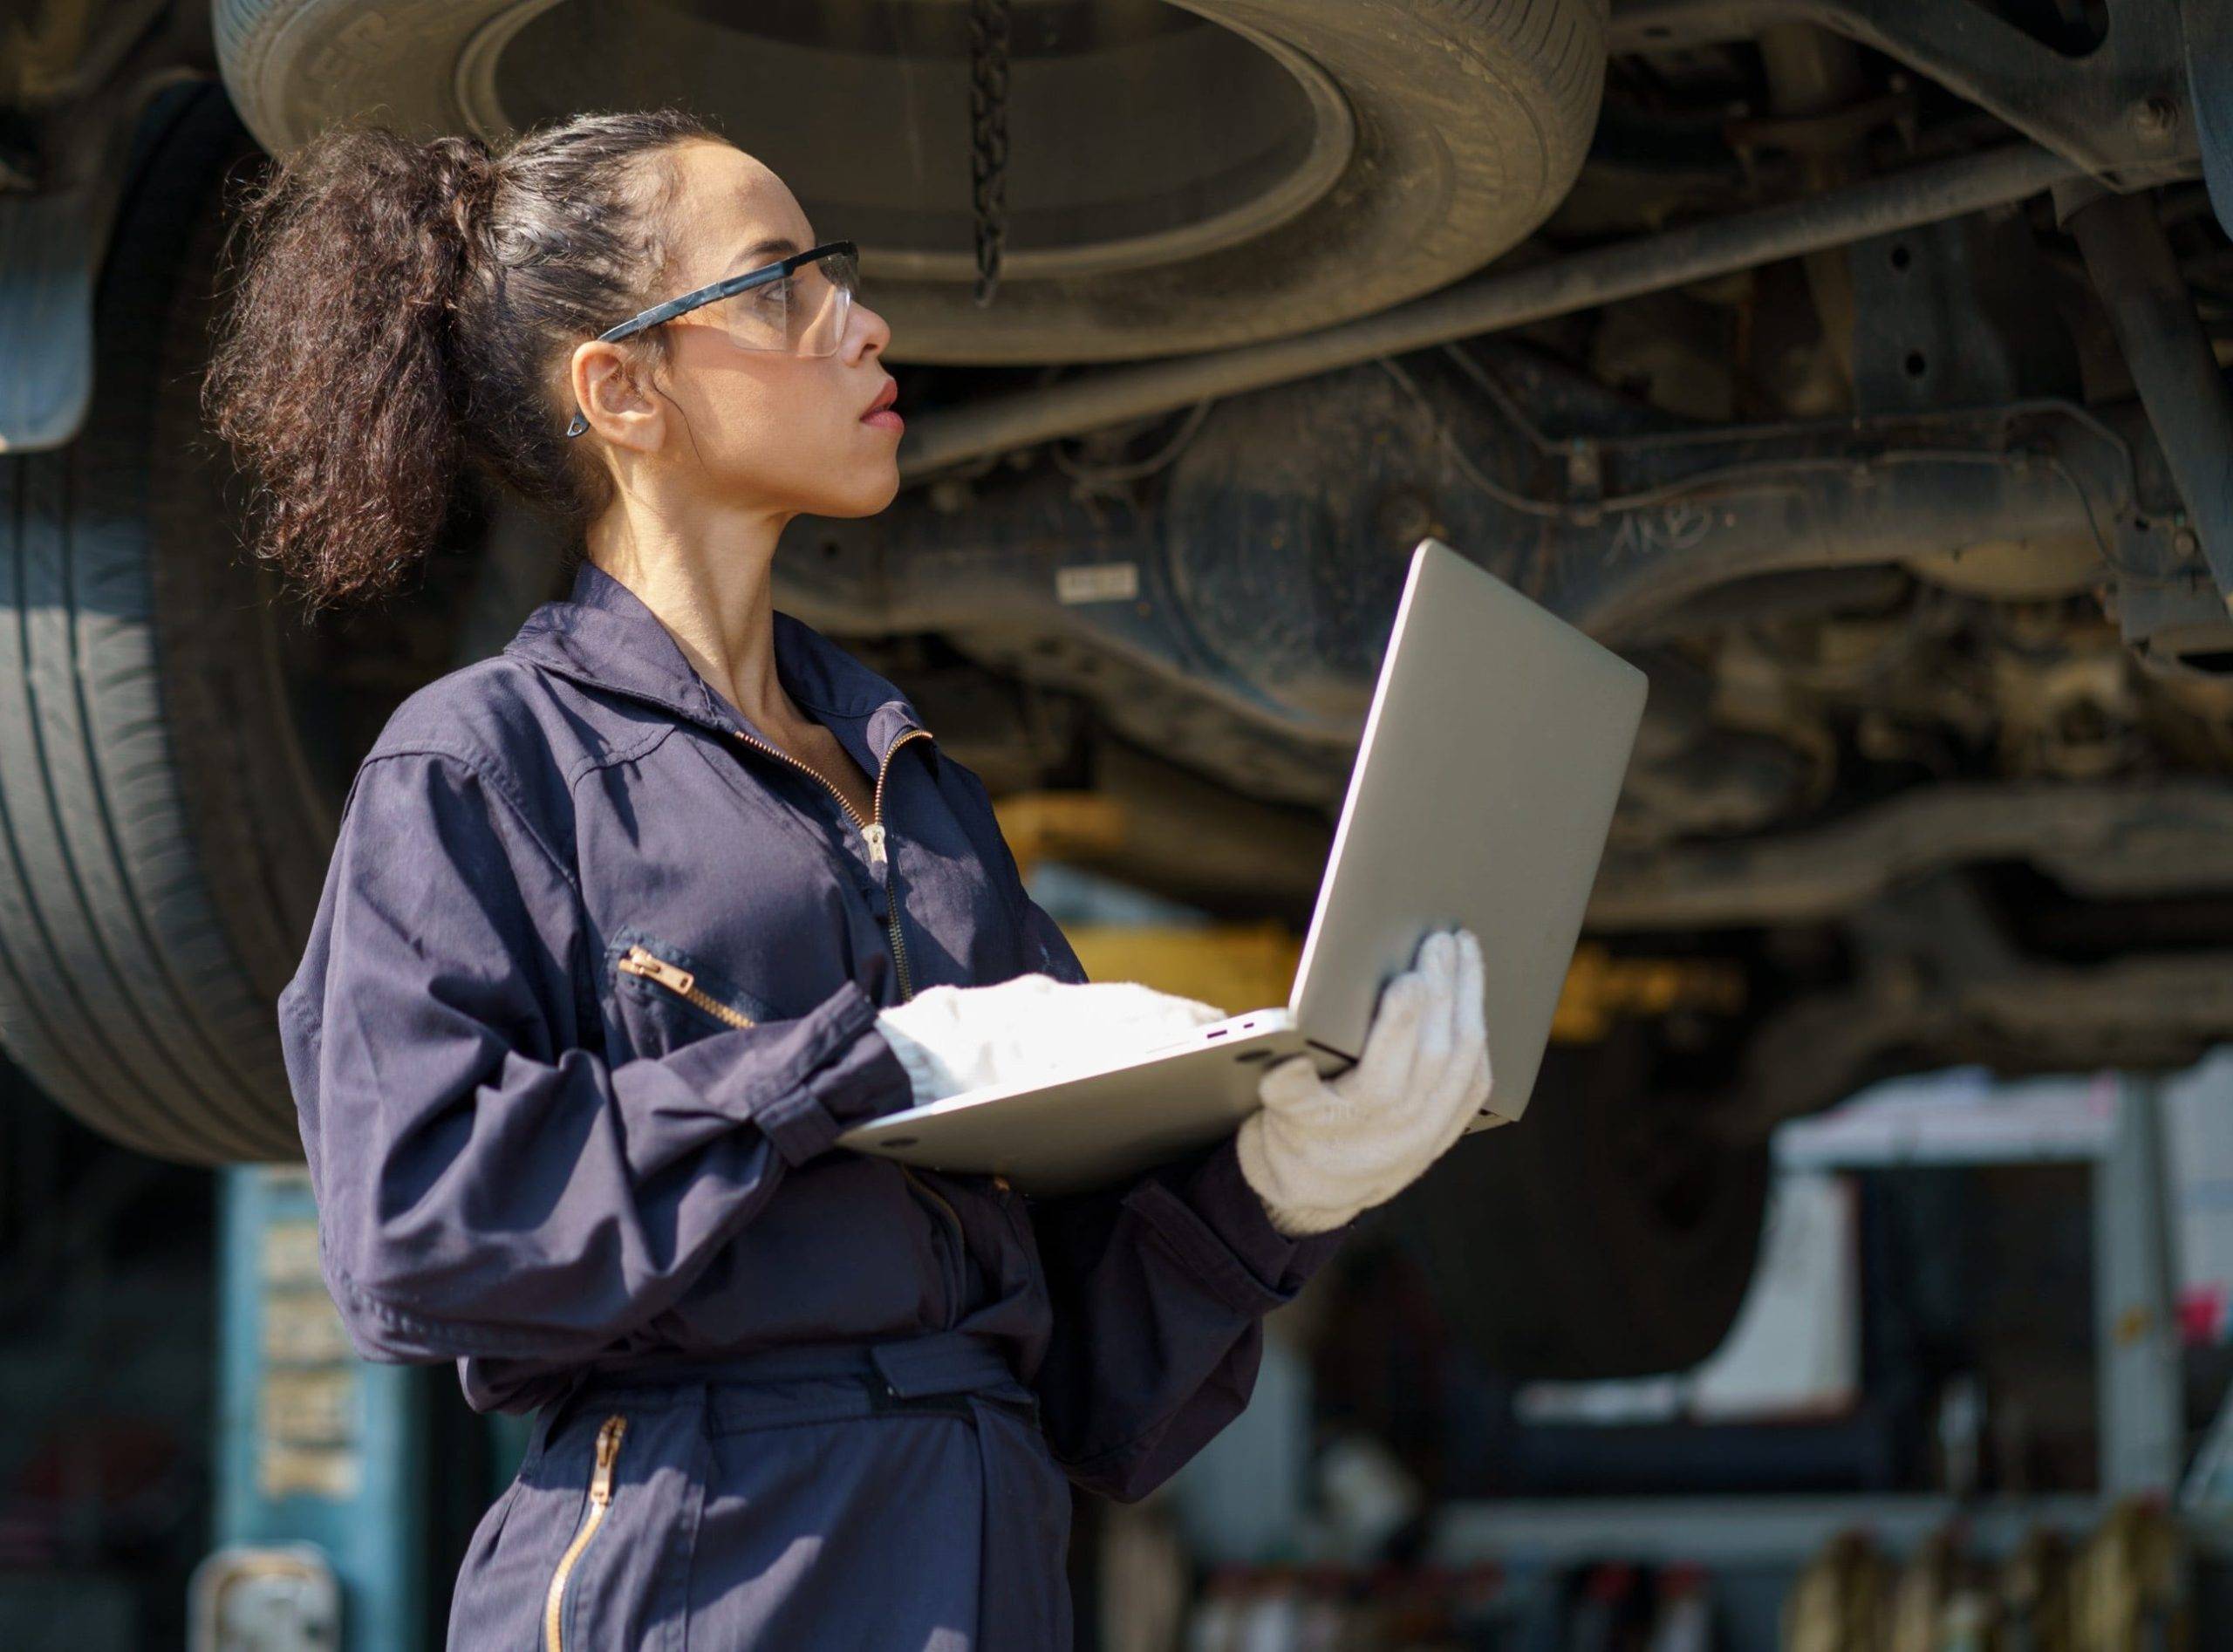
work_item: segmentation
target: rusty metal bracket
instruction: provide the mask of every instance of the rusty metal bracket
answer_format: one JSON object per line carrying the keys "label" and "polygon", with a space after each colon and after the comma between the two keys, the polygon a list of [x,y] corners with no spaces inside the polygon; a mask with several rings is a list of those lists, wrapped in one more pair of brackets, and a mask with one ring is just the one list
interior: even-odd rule
{"label": "rusty metal bracket", "polygon": [[2223,600],[2233,607],[2233,386],[2228,383],[2152,203],[2144,198],[2104,195],[2081,203],[2070,202],[2071,191],[2057,195],[2101,298],[2115,337],[2199,536],[2199,546]]}

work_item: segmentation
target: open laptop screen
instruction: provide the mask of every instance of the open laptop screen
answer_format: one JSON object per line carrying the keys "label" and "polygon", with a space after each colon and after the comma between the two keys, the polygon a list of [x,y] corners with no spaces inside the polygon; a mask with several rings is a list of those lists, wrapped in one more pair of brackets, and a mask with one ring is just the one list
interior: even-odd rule
{"label": "open laptop screen", "polygon": [[1538,1070],[1638,728],[1646,688],[1642,672],[1431,536],[1414,550],[1289,1001],[1298,1028],[1313,1042],[1353,1058],[1359,1053],[1382,984],[1411,963],[1417,941],[1429,928],[1465,925],[1482,941],[1495,1113],[1506,1121],[1523,1111]]}

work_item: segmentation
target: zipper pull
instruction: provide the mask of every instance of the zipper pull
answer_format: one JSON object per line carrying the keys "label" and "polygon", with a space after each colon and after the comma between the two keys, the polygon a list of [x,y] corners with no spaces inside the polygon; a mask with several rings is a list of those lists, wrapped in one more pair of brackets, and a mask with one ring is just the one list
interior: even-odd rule
{"label": "zipper pull", "polygon": [[887,858],[885,845],[885,829],[881,823],[872,821],[862,828],[871,864],[883,864]]}
{"label": "zipper pull", "polygon": [[618,961],[618,967],[630,973],[651,978],[680,993],[689,993],[694,986],[694,973],[653,956],[639,945],[631,945],[628,952]]}
{"label": "zipper pull", "polygon": [[607,1418],[600,1430],[596,1440],[596,1465],[591,1489],[591,1501],[601,1505],[610,1501],[611,1475],[621,1437],[626,1425],[625,1415],[614,1414]]}

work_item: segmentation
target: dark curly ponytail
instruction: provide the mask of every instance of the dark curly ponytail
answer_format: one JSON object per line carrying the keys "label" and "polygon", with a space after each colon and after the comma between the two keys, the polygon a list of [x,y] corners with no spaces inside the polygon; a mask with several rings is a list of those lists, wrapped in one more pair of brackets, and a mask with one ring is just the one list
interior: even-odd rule
{"label": "dark curly ponytail", "polygon": [[649,162],[678,143],[716,135],[692,116],[661,111],[578,117],[527,134],[495,154],[477,140],[447,136],[422,145],[372,127],[328,131],[290,155],[247,201],[236,233],[241,274],[203,390],[209,419],[258,481],[258,510],[250,545],[316,608],[391,590],[432,545],[462,465],[473,461],[528,500],[584,519],[604,502],[602,476],[562,439],[557,377],[570,348],[647,303],[665,258],[659,232],[673,170]]}

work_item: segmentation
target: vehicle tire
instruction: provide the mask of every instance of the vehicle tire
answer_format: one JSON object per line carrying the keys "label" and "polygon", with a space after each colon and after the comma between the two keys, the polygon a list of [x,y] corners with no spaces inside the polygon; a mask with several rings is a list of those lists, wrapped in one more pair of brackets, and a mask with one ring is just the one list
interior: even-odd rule
{"label": "vehicle tire", "polygon": [[1648,1029],[1635,1025],[1601,1046],[1550,1049],[1526,1114],[1518,1123],[1465,1137],[1387,1210],[1388,1232],[1418,1261],[1453,1333],[1485,1369],[1511,1380],[1581,1380],[1647,1376],[1687,1369],[1707,1357],[1728,1335],[1752,1274],[1763,1229],[1770,1162],[1765,1146],[1731,1147],[1689,1125],[1683,1099],[1650,1089]]}
{"label": "vehicle tire", "polygon": [[459,608],[450,590],[324,632],[289,623],[265,570],[242,550],[239,502],[199,410],[229,179],[263,157],[217,86],[167,92],[147,113],[96,298],[96,386],[88,423],[73,444],[54,452],[0,456],[0,1046],[58,1103],[101,1134],[155,1157],[189,1164],[299,1160],[303,1150],[278,1042],[274,1000],[298,960],[330,855],[338,804],[357,758],[400,695],[442,667],[450,632],[425,626],[424,608]]}
{"label": "vehicle tire", "polygon": [[54,1100],[104,1135],[157,1157],[191,1161],[300,1157],[269,1000],[256,993],[206,878],[180,779],[181,752],[166,720],[151,545],[158,533],[197,535],[214,566],[232,538],[175,481],[192,464],[186,454],[160,454],[160,430],[176,437],[173,299],[182,291],[185,260],[242,133],[219,94],[196,88],[172,94],[149,113],[97,299],[95,404],[82,435],[61,450],[0,459],[0,1037],[11,1058]]}
{"label": "vehicle tire", "polygon": [[691,0],[646,9],[619,0],[217,0],[220,62],[236,103],[262,141],[281,152],[331,122],[372,114],[406,130],[497,133],[577,110],[679,102],[707,114],[793,186],[818,234],[858,240],[871,301],[893,324],[892,359],[995,364],[1100,360],[1181,353],[1289,335],[1371,312],[1447,283],[1505,251],[1546,218],[1573,183],[1594,129],[1603,79],[1606,0],[1016,0],[1002,276],[990,304],[976,304],[966,9],[905,4],[750,9]]}

